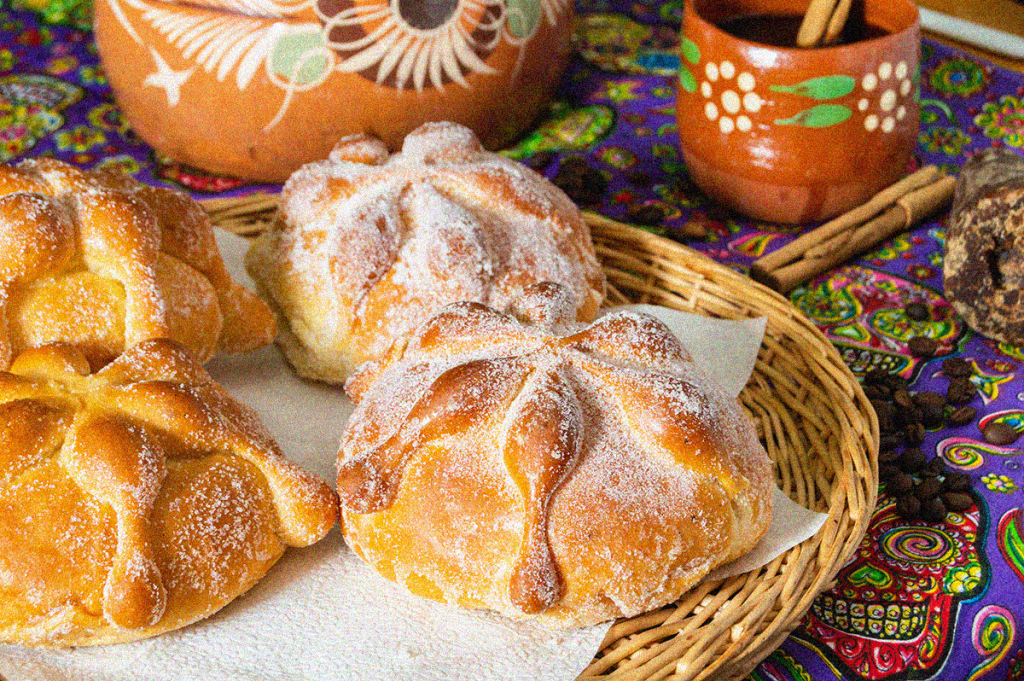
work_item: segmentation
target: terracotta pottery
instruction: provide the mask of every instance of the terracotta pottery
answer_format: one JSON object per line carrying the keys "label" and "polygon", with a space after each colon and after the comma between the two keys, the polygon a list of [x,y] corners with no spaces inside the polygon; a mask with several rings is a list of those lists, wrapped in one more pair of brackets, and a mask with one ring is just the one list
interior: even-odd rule
{"label": "terracotta pottery", "polygon": [[568,61],[573,17],[571,0],[194,0],[187,4],[166,0],[96,0],[95,33],[102,64],[118,102],[135,131],[153,147],[171,158],[209,171],[265,181],[282,181],[302,164],[325,157],[341,136],[364,131],[398,149],[405,134],[427,121],[451,120],[472,128],[488,148],[503,146],[528,128],[551,95]]}
{"label": "terracotta pottery", "polygon": [[865,0],[865,20],[880,36],[835,46],[809,49],[774,46],[736,37],[719,27],[728,20],[765,14],[797,16],[805,13],[809,0],[687,0],[683,19],[681,61],[677,101],[677,120],[683,157],[694,182],[713,199],[755,219],[797,224],[829,218],[856,206],[905,173],[919,132],[919,14],[912,0]]}

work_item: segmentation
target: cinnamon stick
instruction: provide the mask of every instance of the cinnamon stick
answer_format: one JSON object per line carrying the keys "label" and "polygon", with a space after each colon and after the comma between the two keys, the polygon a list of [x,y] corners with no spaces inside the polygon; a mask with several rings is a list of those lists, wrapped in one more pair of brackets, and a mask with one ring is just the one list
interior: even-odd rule
{"label": "cinnamon stick", "polygon": [[829,20],[821,42],[824,45],[830,45],[836,42],[840,37],[842,33],[849,15],[852,4],[852,0],[839,0]]}
{"label": "cinnamon stick", "polygon": [[865,203],[805,234],[783,247],[757,260],[753,265],[753,271],[767,272],[778,269],[802,257],[808,249],[823,243],[837,235],[858,225],[878,214],[901,197],[914,190],[932,183],[941,178],[942,174],[935,165],[927,165],[877,193]]}
{"label": "cinnamon stick", "polygon": [[[931,183],[917,188],[895,199],[880,213],[875,209],[870,220],[837,233],[820,233],[823,228],[807,233],[805,242],[813,242],[798,259],[786,259],[782,266],[775,269],[766,269],[763,264],[767,257],[755,262],[750,274],[757,280],[782,293],[787,293],[800,284],[817,275],[833,269],[850,258],[860,254],[900,232],[947,204],[952,198],[956,180],[952,177],[943,177]],[[847,217],[861,209],[856,209],[842,216],[849,222]]]}
{"label": "cinnamon stick", "polygon": [[805,48],[813,47],[821,44],[826,34],[831,19],[835,12],[840,0],[811,0],[798,32],[797,39],[797,46]]}

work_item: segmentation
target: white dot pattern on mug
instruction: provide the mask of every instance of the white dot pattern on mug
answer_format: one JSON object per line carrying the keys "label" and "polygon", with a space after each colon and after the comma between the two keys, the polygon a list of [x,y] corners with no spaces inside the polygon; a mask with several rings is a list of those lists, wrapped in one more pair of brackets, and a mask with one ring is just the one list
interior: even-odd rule
{"label": "white dot pattern on mug", "polygon": [[904,119],[908,112],[903,102],[913,92],[913,84],[908,63],[902,60],[894,64],[888,61],[880,63],[872,72],[863,75],[860,85],[865,94],[858,102],[858,109],[863,112],[875,111],[864,117],[864,128],[870,132],[878,130],[884,133],[891,133],[895,128],[896,122]]}
{"label": "white dot pattern on mug", "polygon": [[[754,114],[761,110],[764,100],[755,92],[756,80],[752,74],[746,71],[738,73],[734,64],[727,60],[719,63],[710,62],[705,65],[706,80],[701,83],[700,91],[705,100],[704,114],[709,121],[717,121],[719,129],[723,134],[729,134],[735,131],[750,132],[755,125],[748,114]],[[720,82],[723,89],[716,95],[714,83]]]}

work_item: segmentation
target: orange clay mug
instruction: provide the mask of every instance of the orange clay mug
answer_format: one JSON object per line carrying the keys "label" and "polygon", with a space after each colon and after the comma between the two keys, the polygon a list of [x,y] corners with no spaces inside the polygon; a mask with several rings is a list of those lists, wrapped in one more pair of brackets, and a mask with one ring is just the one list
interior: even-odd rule
{"label": "orange clay mug", "polygon": [[552,94],[569,59],[573,12],[571,0],[170,0],[96,0],[95,37],[102,63],[116,99],[134,130],[150,145],[171,158],[206,170],[257,180],[282,181],[304,163],[325,158],[340,136],[367,132],[398,149],[405,134],[427,121],[450,120],[471,127],[486,146],[496,149],[527,130]]}
{"label": "orange clay mug", "polygon": [[[765,27],[784,29],[789,22],[793,39],[809,0],[687,0],[683,18],[681,55],[676,112],[682,155],[693,180],[710,198],[756,219],[785,223],[800,223],[826,219],[855,207],[905,174],[919,132],[919,25],[917,8],[911,0],[865,0],[860,40],[837,46],[803,49],[766,44],[780,38],[766,34]],[[762,43],[732,35],[722,25],[737,33],[749,33]]]}

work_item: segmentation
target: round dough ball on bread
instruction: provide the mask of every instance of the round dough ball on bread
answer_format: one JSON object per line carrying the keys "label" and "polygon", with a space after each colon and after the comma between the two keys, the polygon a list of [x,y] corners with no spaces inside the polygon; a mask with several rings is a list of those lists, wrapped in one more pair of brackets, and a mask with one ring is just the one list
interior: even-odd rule
{"label": "round dough ball on bread", "polygon": [[562,286],[546,283],[528,287],[505,314],[477,303],[455,303],[443,309],[380,360],[366,363],[346,386],[357,407],[343,435],[337,466],[344,534],[351,547],[384,576],[425,597],[467,607],[495,609],[513,618],[535,618],[552,627],[583,626],[622,616],[631,616],[672,602],[714,568],[750,551],[770,525],[773,481],[770,460],[738,403],[704,380],[686,350],[659,320],[633,312],[610,313],[588,326],[574,322],[572,298]]}
{"label": "round dough ball on bread", "polygon": [[279,312],[279,344],[300,375],[331,382],[343,382],[361,362],[381,356],[395,337],[407,333],[447,303],[468,300],[503,307],[525,286],[548,279],[566,285],[575,298],[575,318],[592,320],[604,295],[604,276],[596,258],[589,231],[578,210],[561,190],[527,167],[483,149],[470,129],[451,123],[431,123],[407,135],[401,152],[391,156],[382,142],[362,134],[342,140],[326,161],[305,165],[284,186],[275,223],[251,246],[246,263],[264,298]]}
{"label": "round dough ball on bread", "polygon": [[180,345],[164,339],[142,342],[94,374],[81,350],[65,344],[48,345],[19,354],[9,372],[0,372],[0,642],[52,648],[117,643],[150,637],[206,618],[252,587],[278,561],[287,546],[307,546],[324,537],[337,520],[337,498],[326,483],[287,461],[252,411],[230,398]]}

